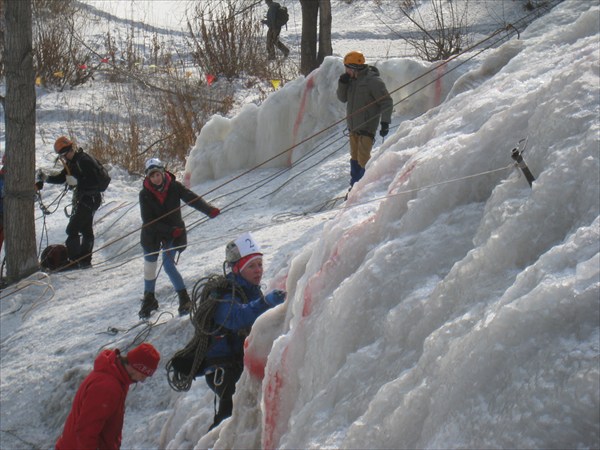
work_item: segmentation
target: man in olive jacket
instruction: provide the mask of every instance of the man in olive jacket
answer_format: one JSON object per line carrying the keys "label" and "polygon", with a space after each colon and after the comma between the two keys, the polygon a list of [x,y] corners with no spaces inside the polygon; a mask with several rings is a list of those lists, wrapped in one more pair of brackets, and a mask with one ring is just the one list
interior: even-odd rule
{"label": "man in olive jacket", "polygon": [[380,135],[384,137],[388,134],[393,106],[393,101],[383,81],[380,77],[378,69],[366,64],[363,54],[357,51],[352,51],[347,54],[344,59],[345,72],[339,78],[337,90],[337,96],[340,101],[347,104],[347,124],[350,134],[350,189],[364,174],[366,165],[370,157],[376,131],[381,121]]}

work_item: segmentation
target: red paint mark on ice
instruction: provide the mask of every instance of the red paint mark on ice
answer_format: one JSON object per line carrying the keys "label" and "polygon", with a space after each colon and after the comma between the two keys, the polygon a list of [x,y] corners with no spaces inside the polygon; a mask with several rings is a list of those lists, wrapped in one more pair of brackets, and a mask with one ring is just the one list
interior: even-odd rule
{"label": "red paint mark on ice", "polygon": [[446,63],[443,63],[436,68],[435,94],[434,99],[434,106],[438,106],[441,102],[442,90],[442,81],[444,74],[446,70]]}
{"label": "red paint mark on ice", "polygon": [[306,317],[310,315],[312,311],[312,296],[310,292],[310,286],[307,286],[304,292],[304,300],[302,313],[302,317]]}
{"label": "red paint mark on ice", "polygon": [[264,378],[266,362],[266,358],[258,357],[255,353],[247,351],[248,345],[248,339],[245,340],[244,347],[244,366],[253,377],[260,380]]}
{"label": "red paint mark on ice", "polygon": [[185,172],[184,175],[184,186],[189,189],[190,187],[191,177],[191,173],[189,172]]}
{"label": "red paint mark on ice", "polygon": [[285,385],[285,379],[284,374],[287,370],[287,361],[288,347],[286,347],[282,354],[279,368],[268,380],[264,392],[264,400],[265,410],[262,439],[262,449],[272,449],[277,447],[281,436],[281,430],[278,430],[277,424],[279,423],[281,410],[281,393],[282,389]]}
{"label": "red paint mark on ice", "polygon": [[[293,135],[293,143],[295,144],[297,141],[297,136],[299,129],[299,127],[304,117],[306,105],[307,98],[309,91],[313,89],[315,85],[314,78],[314,74],[307,79],[306,85],[303,92],[302,97],[296,119],[294,124]],[[293,149],[289,151],[288,161],[288,165],[291,166],[292,162]]]}
{"label": "red paint mark on ice", "polygon": [[414,161],[405,169],[405,170],[395,182],[393,187],[390,191],[391,193],[395,193],[399,188],[409,177],[416,166],[418,162]]}

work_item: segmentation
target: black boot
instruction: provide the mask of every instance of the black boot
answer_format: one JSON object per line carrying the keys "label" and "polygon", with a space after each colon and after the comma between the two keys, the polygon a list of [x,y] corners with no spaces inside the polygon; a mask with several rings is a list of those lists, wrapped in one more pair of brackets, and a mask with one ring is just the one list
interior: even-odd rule
{"label": "black boot", "polygon": [[139,312],[140,319],[145,319],[149,318],[152,312],[153,311],[158,309],[158,302],[153,292],[146,292],[144,293],[144,297],[142,301],[142,306]]}
{"label": "black boot", "polygon": [[180,316],[184,315],[189,314],[192,305],[191,302],[190,298],[186,289],[181,289],[183,290],[177,291],[177,292],[179,299],[179,306],[178,311]]}

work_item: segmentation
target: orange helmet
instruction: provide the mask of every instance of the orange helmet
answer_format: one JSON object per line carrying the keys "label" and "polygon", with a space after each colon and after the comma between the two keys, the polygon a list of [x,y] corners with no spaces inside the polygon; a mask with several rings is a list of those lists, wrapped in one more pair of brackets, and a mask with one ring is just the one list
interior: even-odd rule
{"label": "orange helmet", "polygon": [[55,141],[54,148],[55,152],[60,154],[65,153],[72,147],[73,143],[73,142],[66,137],[65,136],[61,136]]}
{"label": "orange helmet", "polygon": [[348,53],[347,53],[344,58],[344,65],[351,66],[361,66],[365,65],[365,58],[363,54],[361,52],[357,51],[352,51]]}

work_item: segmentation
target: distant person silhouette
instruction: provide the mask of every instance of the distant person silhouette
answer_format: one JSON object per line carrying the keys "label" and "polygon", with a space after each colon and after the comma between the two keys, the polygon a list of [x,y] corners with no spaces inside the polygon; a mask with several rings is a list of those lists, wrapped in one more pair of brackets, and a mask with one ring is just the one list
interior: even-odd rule
{"label": "distant person silhouette", "polygon": [[279,38],[283,24],[278,20],[278,16],[281,5],[273,0],[265,0],[265,2],[268,7],[266,19],[261,22],[266,25],[267,25],[268,29],[266,42],[268,57],[269,60],[275,60],[275,46],[283,53],[284,57],[288,56],[290,52],[289,48],[284,44],[283,44]]}

